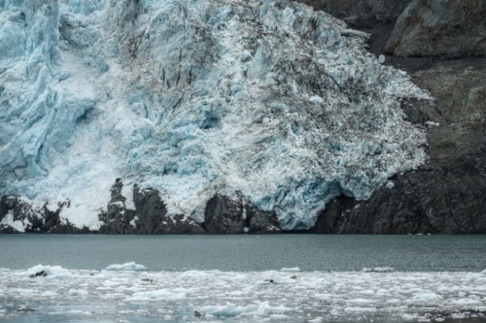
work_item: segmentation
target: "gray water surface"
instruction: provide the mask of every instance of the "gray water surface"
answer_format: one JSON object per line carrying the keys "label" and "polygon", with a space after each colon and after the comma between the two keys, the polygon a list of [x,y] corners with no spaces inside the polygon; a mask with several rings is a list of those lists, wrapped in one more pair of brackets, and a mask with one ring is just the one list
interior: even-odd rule
{"label": "gray water surface", "polygon": [[112,264],[135,262],[155,271],[170,270],[178,271],[185,270],[262,271],[293,267],[298,267],[303,271],[359,271],[364,268],[391,267],[396,271],[436,272],[441,271],[459,271],[478,272],[486,269],[486,235],[444,235],[422,236],[390,235],[323,235],[301,234],[282,234],[278,235],[89,235],[0,235],[0,268],[17,269],[25,269],[40,264],[61,266],[65,268],[100,270]]}

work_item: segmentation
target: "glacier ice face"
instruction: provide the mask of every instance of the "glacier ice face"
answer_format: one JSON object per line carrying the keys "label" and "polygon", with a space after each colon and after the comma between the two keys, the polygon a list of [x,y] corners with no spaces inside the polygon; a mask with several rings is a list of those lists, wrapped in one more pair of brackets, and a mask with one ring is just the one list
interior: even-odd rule
{"label": "glacier ice face", "polygon": [[422,147],[426,142],[424,132],[403,120],[399,98],[429,99],[428,95],[413,85],[405,73],[383,65],[365,49],[366,34],[348,29],[344,23],[322,12],[314,12],[304,5],[285,0],[169,0],[165,1],[65,0],[0,0],[0,20],[5,21],[0,30],[0,195],[26,196],[37,207],[70,199],[69,206],[62,210],[61,218],[78,227],[100,228],[98,215],[110,201],[109,188],[117,177],[159,190],[170,214],[183,214],[199,222],[204,222],[204,206],[215,193],[231,197],[241,194],[262,210],[276,212],[283,229],[308,229],[314,224],[317,214],[331,198],[343,194],[365,200],[392,175],[418,167],[426,158]]}

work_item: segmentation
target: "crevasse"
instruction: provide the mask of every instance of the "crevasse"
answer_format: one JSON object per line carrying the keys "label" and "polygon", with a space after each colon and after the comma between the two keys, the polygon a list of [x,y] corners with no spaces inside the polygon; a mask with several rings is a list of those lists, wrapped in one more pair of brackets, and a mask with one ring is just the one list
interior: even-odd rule
{"label": "crevasse", "polygon": [[69,199],[70,205],[62,210],[61,217],[78,227],[100,228],[98,213],[107,207],[110,186],[119,177],[159,191],[171,214],[183,214],[200,223],[204,221],[204,206],[215,193],[231,197],[241,194],[260,209],[276,213],[283,229],[307,229],[314,225],[319,210],[333,197],[343,194],[364,200],[396,173],[413,169],[422,164],[427,156],[421,147],[426,143],[424,132],[405,121],[398,101],[402,98],[428,99],[428,95],[412,84],[405,73],[380,64],[365,48],[366,34],[348,29],[344,23],[323,12],[314,12],[303,4],[285,0],[138,0],[0,0],[0,182],[0,195],[24,196],[36,207]]}

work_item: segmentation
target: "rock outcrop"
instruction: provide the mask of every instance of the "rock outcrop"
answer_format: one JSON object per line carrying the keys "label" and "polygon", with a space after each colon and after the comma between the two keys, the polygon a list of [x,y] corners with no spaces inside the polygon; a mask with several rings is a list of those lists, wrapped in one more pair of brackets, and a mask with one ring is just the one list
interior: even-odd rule
{"label": "rock outcrop", "polygon": [[344,0],[340,1],[332,0],[302,0],[300,1],[313,7],[317,10],[321,10],[341,19],[352,25],[360,25],[367,21],[373,20],[380,21],[395,21],[403,12],[408,5],[413,0]]}
{"label": "rock outcrop", "polygon": [[281,230],[275,213],[262,211],[244,200],[242,195],[239,200],[235,201],[222,196],[214,196],[207,204],[205,212],[205,221],[202,226],[210,233],[230,233],[234,234],[241,233],[276,233],[281,232]]}
{"label": "rock outcrop", "polygon": [[111,199],[104,212],[100,212],[99,217],[100,226],[99,230],[91,230],[87,227],[80,228],[59,216],[63,208],[71,206],[69,200],[54,206],[45,205],[40,208],[34,208],[30,202],[16,197],[3,197],[0,201],[0,233],[90,233],[113,234],[230,234],[255,233],[259,234],[272,233],[282,232],[275,213],[262,211],[246,200],[238,193],[239,199],[235,200],[225,196],[216,195],[206,204],[205,219],[204,223],[197,223],[193,220],[183,215],[168,216],[167,206],[162,199],[159,191],[149,188],[141,188],[131,183],[125,184],[122,178],[117,178],[111,189]]}
{"label": "rock outcrop", "polygon": [[[430,157],[427,164],[415,171],[396,175],[368,200],[360,201],[344,196],[339,197],[330,202],[320,216],[312,232],[329,233],[486,233],[486,79],[486,59],[470,57],[483,55],[483,41],[486,15],[484,10],[486,3],[478,1],[421,1],[412,1],[398,20],[391,36],[383,29],[381,22],[375,21],[375,26],[370,26],[369,21],[355,27],[371,32],[370,47],[376,55],[390,53],[401,57],[386,55],[386,62],[407,71],[415,84],[429,91],[436,100],[432,102],[402,101],[402,107],[410,122],[421,125],[427,129],[428,153]],[[336,0],[327,3],[342,3]]]}
{"label": "rock outcrop", "polygon": [[65,207],[69,207],[69,200],[53,205],[46,204],[36,210],[30,202],[18,197],[8,196],[3,196],[0,201],[0,233],[89,233],[89,228],[78,228],[74,226],[67,220],[60,218],[59,214]]}
{"label": "rock outcrop", "polygon": [[437,0],[419,0],[411,3],[399,18],[394,29],[391,37],[386,46],[387,53],[399,56],[442,56],[452,58],[456,58],[468,56],[486,56],[486,2],[471,0],[451,0],[447,1]]}

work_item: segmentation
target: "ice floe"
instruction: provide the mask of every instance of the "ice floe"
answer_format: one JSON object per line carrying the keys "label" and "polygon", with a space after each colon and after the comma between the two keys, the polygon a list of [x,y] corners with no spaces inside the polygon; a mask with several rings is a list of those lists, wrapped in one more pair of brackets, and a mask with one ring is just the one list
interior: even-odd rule
{"label": "ice floe", "polygon": [[[486,277],[483,273],[459,272],[422,273],[416,272],[336,272],[274,271],[252,272],[194,271],[178,272],[160,271],[117,271],[71,270],[55,266],[39,266],[24,270],[0,269],[0,320],[8,320],[27,313],[42,313],[46,318],[72,320],[89,318],[127,320],[143,317],[161,322],[179,321],[222,322],[290,321],[295,322],[394,322],[438,322],[452,318],[486,317]],[[48,275],[31,278],[31,274],[44,270]]]}
{"label": "ice floe", "polygon": [[120,264],[113,264],[106,267],[106,270],[113,271],[117,271],[136,270],[144,270],[148,269],[144,266],[139,264],[137,264],[134,262],[128,262],[130,263]]}

